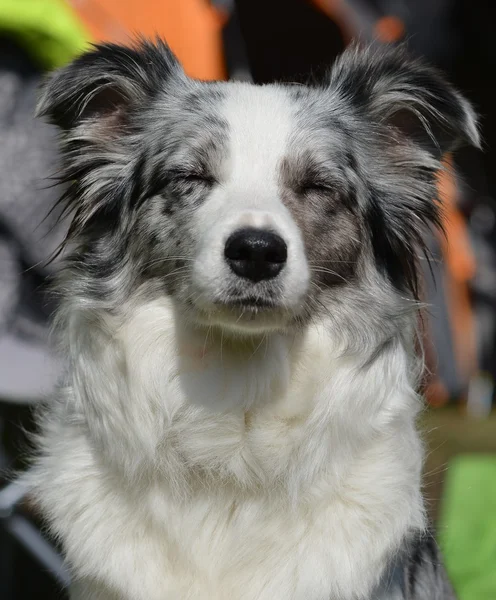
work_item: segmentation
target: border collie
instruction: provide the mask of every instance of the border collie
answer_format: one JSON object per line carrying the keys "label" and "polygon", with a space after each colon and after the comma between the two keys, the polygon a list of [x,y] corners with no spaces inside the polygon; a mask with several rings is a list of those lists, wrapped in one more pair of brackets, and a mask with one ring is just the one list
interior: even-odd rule
{"label": "border collie", "polygon": [[38,112],[60,127],[67,190],[62,200],[72,219],[67,241],[69,254],[59,282],[61,304],[56,322],[69,364],[65,378],[43,416],[39,455],[31,475],[34,494],[62,546],[73,577],[72,600],[444,600],[454,598],[427,526],[421,490],[422,444],[416,429],[422,361],[416,346],[419,299],[417,256],[422,250],[424,229],[441,223],[435,183],[443,155],[462,142],[480,145],[475,115],[468,102],[436,72],[397,48],[350,48],[335,63],[325,81],[317,86],[205,82],[188,78],[165,43],[140,41],[133,47],[102,44],[51,76],[44,88]]}

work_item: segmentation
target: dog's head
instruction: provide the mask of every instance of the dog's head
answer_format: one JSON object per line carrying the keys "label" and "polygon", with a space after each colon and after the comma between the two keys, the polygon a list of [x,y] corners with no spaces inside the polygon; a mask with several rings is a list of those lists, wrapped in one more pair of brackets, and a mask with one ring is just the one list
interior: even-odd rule
{"label": "dog's head", "polygon": [[72,257],[87,296],[115,305],[140,287],[173,298],[179,309],[195,322],[218,325],[233,331],[255,332],[293,327],[323,310],[332,313],[347,305],[352,318],[357,296],[365,303],[382,289],[413,300],[417,294],[416,259],[425,226],[439,223],[435,178],[443,155],[461,141],[479,144],[475,117],[467,101],[434,70],[407,56],[402,49],[348,50],[336,63],[322,86],[278,85],[256,86],[243,83],[207,83],[187,78],[166,44],[140,42],[135,48],[102,45],[53,75],[46,85],[38,110],[62,129],[68,188],[65,199],[73,216],[69,239],[77,245]]}

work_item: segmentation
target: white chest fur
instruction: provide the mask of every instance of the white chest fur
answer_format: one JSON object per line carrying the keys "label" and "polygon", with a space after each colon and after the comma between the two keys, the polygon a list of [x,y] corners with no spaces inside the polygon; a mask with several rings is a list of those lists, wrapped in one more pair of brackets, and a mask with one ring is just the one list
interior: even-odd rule
{"label": "white chest fur", "polygon": [[418,402],[409,384],[409,366],[406,352],[397,344],[365,368],[355,356],[340,356],[324,327],[313,327],[300,337],[275,335],[254,345],[227,340],[179,324],[170,305],[158,301],[134,312],[124,325],[93,337],[76,360],[72,388],[66,392],[45,434],[45,453],[38,466],[38,496],[65,544],[67,556],[81,582],[73,597],[136,600],[218,599],[223,600],[349,600],[367,597],[407,531],[424,525],[419,487],[421,448],[413,425]]}

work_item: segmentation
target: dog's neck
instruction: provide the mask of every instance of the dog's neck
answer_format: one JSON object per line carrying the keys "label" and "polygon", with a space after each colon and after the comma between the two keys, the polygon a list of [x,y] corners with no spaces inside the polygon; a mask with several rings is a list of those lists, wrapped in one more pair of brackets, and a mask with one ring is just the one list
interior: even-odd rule
{"label": "dog's neck", "polygon": [[278,399],[286,396],[291,385],[291,378],[298,366],[298,357],[304,336],[298,333],[286,334],[280,333],[252,336],[231,335],[214,327],[201,329],[176,321],[177,359],[177,369],[188,402],[195,406],[202,407],[213,414],[225,412],[248,412],[264,405],[276,403]]}
{"label": "dog's neck", "polygon": [[242,488],[283,486],[295,496],[325,472],[345,473],[351,460],[381,436],[390,437],[405,427],[411,429],[419,403],[412,386],[412,358],[399,339],[393,340],[373,359],[356,353],[347,353],[337,346],[327,325],[322,321],[296,333],[275,333],[256,339],[239,339],[212,329],[200,329],[180,320],[169,301],[162,300],[149,303],[127,313],[120,323],[109,320],[105,325],[92,323],[91,343],[79,347],[74,366],[74,389],[92,437],[116,468],[123,469],[130,480],[145,471],[157,476],[173,471],[175,480],[188,479],[188,470],[206,477],[238,483]]}

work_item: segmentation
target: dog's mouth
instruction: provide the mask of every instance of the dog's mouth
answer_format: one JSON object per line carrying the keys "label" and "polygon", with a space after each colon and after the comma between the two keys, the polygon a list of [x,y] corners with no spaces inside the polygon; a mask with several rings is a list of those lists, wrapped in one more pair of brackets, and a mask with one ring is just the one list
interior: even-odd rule
{"label": "dog's mouth", "polygon": [[228,330],[250,333],[258,333],[285,328],[290,318],[289,310],[280,303],[273,299],[258,295],[247,295],[237,296],[226,295],[225,297],[217,299],[208,306],[196,307],[196,314],[200,323],[219,326]]}
{"label": "dog's mouth", "polygon": [[281,307],[272,299],[267,298],[260,296],[249,295],[245,296],[236,296],[217,301],[215,304],[227,308],[257,312],[264,311],[276,310]]}

